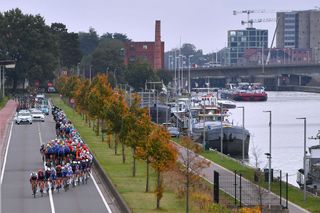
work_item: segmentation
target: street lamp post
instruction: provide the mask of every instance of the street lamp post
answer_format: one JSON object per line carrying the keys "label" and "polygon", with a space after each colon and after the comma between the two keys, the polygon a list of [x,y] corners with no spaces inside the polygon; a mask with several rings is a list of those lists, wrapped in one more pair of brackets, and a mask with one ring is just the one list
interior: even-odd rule
{"label": "street lamp post", "polygon": [[188,58],[189,71],[188,72],[188,91],[190,95],[191,93],[191,84],[190,73],[191,67],[190,60],[193,56],[194,55],[189,55]]}
{"label": "street lamp post", "polygon": [[[176,56],[176,51],[175,54],[175,93],[178,93],[179,89],[178,84],[179,81],[176,81],[180,79],[177,79],[179,75],[178,61],[179,57]],[[177,73],[177,69],[178,67],[178,71]]]}
{"label": "street lamp post", "polygon": [[[16,68],[15,67],[15,61],[11,60],[7,60],[3,61],[0,61],[0,81],[3,81],[1,82],[0,83],[0,87],[1,85],[2,87],[2,98],[4,98],[5,94],[5,68],[10,69]],[[1,67],[2,69],[2,73],[1,72]],[[2,76],[1,78],[1,73],[2,75]],[[1,90],[1,87],[0,88]]]}
{"label": "street lamp post", "polygon": [[271,150],[272,151],[271,147],[272,135],[272,111],[262,111],[268,113],[269,113],[269,153],[266,153],[266,154],[268,158],[269,163],[268,182],[268,190],[270,194],[271,191],[271,162],[272,154]]}
{"label": "street lamp post", "polygon": [[262,42],[262,48],[261,57],[262,69],[262,73],[264,73],[264,44],[265,44],[263,35],[267,33],[269,31],[264,31],[261,36]]}
{"label": "street lamp post", "polygon": [[236,108],[241,108],[242,110],[242,160],[244,164],[245,156],[245,138],[244,134],[245,128],[245,108],[244,106],[240,106]]}
{"label": "street lamp post", "polygon": [[89,77],[90,83],[91,85],[92,77],[92,65],[90,65],[89,73]]}
{"label": "street lamp post", "polygon": [[304,121],[304,149],[303,162],[304,178],[304,202],[305,202],[307,198],[306,189],[306,176],[307,178],[306,169],[306,117],[302,117],[300,118],[296,118]]}
{"label": "street lamp post", "polygon": [[223,118],[224,120],[223,113],[223,106],[221,103],[220,107],[221,115],[220,121],[221,119],[221,124],[220,139],[220,147],[221,145],[220,150],[220,151],[223,155]]}
{"label": "street lamp post", "polygon": [[77,77],[81,76],[80,75],[80,63],[81,62],[77,63]]}

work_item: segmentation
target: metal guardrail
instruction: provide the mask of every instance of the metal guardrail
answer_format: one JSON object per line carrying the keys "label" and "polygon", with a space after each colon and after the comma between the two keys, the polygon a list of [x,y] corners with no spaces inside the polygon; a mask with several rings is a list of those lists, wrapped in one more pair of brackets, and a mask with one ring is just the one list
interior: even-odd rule
{"label": "metal guardrail", "polygon": [[[119,207],[121,213],[130,213],[132,212],[127,205],[124,200],[116,189],[108,175],[105,172],[97,159],[94,156],[93,161],[94,165],[97,171],[103,182],[103,184],[107,186],[110,191],[112,195],[116,200]],[[90,152],[93,153],[95,152]]]}

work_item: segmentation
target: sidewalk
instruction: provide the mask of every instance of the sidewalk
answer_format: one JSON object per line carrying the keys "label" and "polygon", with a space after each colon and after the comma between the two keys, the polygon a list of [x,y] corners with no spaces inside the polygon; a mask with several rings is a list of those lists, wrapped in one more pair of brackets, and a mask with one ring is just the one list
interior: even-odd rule
{"label": "sidewalk", "polygon": [[[230,180],[234,180],[235,176],[233,172],[220,166],[209,160],[199,156],[199,161],[204,159],[210,162],[210,166],[202,170],[201,176],[207,180],[208,182],[213,183],[213,171],[219,172],[220,176],[220,189],[232,196],[235,194],[235,188],[233,184],[231,184]],[[259,205],[259,200],[257,199],[259,196],[258,186],[244,178],[242,178],[242,189],[247,189],[242,191],[242,203],[249,205]],[[273,204],[277,205],[280,201],[280,197],[275,194],[271,193],[270,194],[265,191],[263,194],[264,199],[263,200],[263,205]],[[288,208],[290,213],[308,213],[308,211],[288,201]],[[181,155],[186,156],[187,150],[186,148],[174,142],[173,142],[177,148]],[[239,184],[237,179],[238,190],[237,188],[237,198],[239,195]],[[261,189],[260,191],[260,197],[261,195]],[[283,199],[283,204],[285,202]],[[236,177],[239,179],[239,176]]]}
{"label": "sidewalk", "polygon": [[9,130],[9,125],[15,112],[16,112],[17,102],[13,101],[14,100],[9,100],[5,106],[0,110],[0,159],[1,165],[0,163],[0,168],[2,168],[2,164],[4,155],[4,149],[6,146],[6,140],[8,135],[7,134]]}

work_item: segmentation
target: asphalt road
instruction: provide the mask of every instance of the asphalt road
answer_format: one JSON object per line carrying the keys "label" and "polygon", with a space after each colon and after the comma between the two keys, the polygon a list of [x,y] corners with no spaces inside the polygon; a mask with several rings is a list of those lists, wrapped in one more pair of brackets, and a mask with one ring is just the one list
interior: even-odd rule
{"label": "asphalt road", "polygon": [[0,213],[24,212],[29,213],[47,212],[58,213],[66,212],[70,213],[93,212],[97,213],[102,212],[120,212],[110,199],[103,200],[101,194],[105,195],[107,194],[104,190],[100,191],[98,185],[92,177],[89,179],[88,184],[72,187],[68,191],[60,190],[60,193],[54,191],[41,197],[39,193],[36,198],[33,198],[29,178],[31,172],[36,171],[43,166],[39,149],[41,144],[55,138],[54,122],[51,115],[48,115],[45,122],[35,122],[31,125],[28,124],[20,125],[13,124],[11,137],[9,142],[9,146],[1,186],[1,204]]}

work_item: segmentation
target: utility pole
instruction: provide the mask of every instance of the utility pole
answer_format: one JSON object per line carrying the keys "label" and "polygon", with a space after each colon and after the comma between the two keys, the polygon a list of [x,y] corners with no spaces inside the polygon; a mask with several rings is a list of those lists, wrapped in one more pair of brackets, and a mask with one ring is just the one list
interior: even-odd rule
{"label": "utility pole", "polygon": [[303,118],[298,118],[296,119],[303,120],[304,122],[304,147],[303,162],[304,178],[303,177],[304,181],[304,202],[306,202],[307,198],[306,183],[307,176],[306,169],[306,117],[301,117]]}

